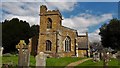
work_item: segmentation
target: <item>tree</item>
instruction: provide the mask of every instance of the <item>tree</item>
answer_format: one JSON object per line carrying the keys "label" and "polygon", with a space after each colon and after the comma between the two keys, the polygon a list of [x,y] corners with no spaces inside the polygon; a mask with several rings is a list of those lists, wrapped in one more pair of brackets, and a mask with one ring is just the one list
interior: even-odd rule
{"label": "tree", "polygon": [[0,46],[2,46],[2,23],[0,21]]}
{"label": "tree", "polygon": [[32,25],[31,28],[31,36],[33,37],[34,36],[38,36],[39,34],[39,25]]}
{"label": "tree", "polygon": [[120,20],[116,19],[112,19],[108,24],[104,24],[100,27],[100,31],[99,35],[101,36],[101,41],[103,46],[106,47],[111,47],[111,48],[116,50],[120,50]]}
{"label": "tree", "polygon": [[38,41],[39,35],[39,25],[34,25],[32,26],[31,27],[31,32],[32,40],[31,38],[32,42],[32,46],[30,47],[32,47],[31,51],[31,55],[32,55],[36,56],[37,54]]}
{"label": "tree", "polygon": [[6,20],[3,22],[2,23],[2,45],[4,48],[4,53],[9,52],[15,52],[16,50],[15,46],[19,43],[20,40],[26,40],[24,41],[28,44],[30,36],[31,38],[30,31],[30,26],[28,22],[17,19],[19,18],[14,18],[11,20]]}

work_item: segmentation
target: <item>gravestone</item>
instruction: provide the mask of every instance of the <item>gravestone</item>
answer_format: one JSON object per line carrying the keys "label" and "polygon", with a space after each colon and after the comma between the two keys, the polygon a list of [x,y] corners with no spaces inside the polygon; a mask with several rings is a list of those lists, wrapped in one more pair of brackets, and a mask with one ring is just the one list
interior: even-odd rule
{"label": "gravestone", "polygon": [[36,56],[36,68],[45,68],[46,64],[46,55],[42,52],[41,52],[37,55]]}
{"label": "gravestone", "polygon": [[107,52],[102,53],[104,54],[103,57],[103,62],[104,68],[106,68],[108,66],[109,58],[109,54],[108,56]]}
{"label": "gravestone", "polygon": [[118,63],[119,66],[120,64],[120,51],[118,51],[117,54],[116,59],[117,57]]}
{"label": "gravestone", "polygon": [[19,45],[16,45],[16,49],[17,48],[19,52],[18,59],[18,66],[29,66],[29,63],[30,59],[29,61],[30,55],[30,51],[29,47],[30,49],[29,45],[25,45],[27,44],[23,41],[25,40],[19,40],[21,41],[17,44]]}
{"label": "gravestone", "polygon": [[100,61],[100,53],[97,53],[96,57],[96,61]]}
{"label": "gravestone", "polygon": [[116,54],[114,54],[113,53],[112,58],[115,58],[116,60]]}
{"label": "gravestone", "polygon": [[97,51],[96,53],[93,53],[93,59],[95,62],[100,61],[100,55]]}
{"label": "gravestone", "polygon": [[2,67],[2,53],[4,48],[2,47],[0,47],[0,68]]}

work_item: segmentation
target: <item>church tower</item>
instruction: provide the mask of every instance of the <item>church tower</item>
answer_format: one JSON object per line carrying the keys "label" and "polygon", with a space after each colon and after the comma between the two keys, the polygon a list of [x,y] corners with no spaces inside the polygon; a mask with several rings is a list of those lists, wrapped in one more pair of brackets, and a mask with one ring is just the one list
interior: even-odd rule
{"label": "church tower", "polygon": [[52,54],[50,55],[57,53],[58,51],[58,41],[57,43],[58,39],[58,32],[61,26],[62,17],[59,11],[60,10],[47,10],[47,7],[45,5],[41,5],[43,6],[40,6],[40,31],[39,35],[38,48],[38,53],[41,52],[47,53],[48,54]]}

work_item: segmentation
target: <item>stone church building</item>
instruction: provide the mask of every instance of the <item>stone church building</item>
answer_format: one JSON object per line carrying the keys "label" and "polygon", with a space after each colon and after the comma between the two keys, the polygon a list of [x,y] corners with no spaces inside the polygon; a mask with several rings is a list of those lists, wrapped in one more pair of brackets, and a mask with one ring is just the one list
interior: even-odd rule
{"label": "stone church building", "polygon": [[[80,37],[77,33],[77,30],[72,29],[64,26],[62,26],[62,19],[63,21],[61,13],[60,14],[59,10],[47,10],[47,7],[45,5],[41,5],[43,6],[40,6],[40,31],[39,36],[37,49],[37,53],[42,52],[43,52],[49,56],[49,57],[60,56],[58,57],[63,57],[68,56],[66,57],[75,56],[78,54],[79,50],[77,49],[79,49],[78,46],[79,48],[78,44],[80,40],[77,38]],[[88,52],[88,39],[84,39],[87,40],[87,41],[84,42],[87,43],[87,44],[83,46],[87,47],[85,49],[86,52],[84,53],[88,53],[87,50]],[[79,58],[80,53],[78,56]],[[89,37],[87,36],[86,36],[87,38]]]}

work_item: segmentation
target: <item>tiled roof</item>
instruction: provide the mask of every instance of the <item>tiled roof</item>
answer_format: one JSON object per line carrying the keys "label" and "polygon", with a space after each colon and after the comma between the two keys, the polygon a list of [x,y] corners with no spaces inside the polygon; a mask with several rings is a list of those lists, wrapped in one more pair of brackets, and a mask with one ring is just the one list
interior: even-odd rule
{"label": "tiled roof", "polygon": [[78,45],[78,49],[88,49],[88,38],[85,34],[84,36],[78,36],[77,41]]}
{"label": "tiled roof", "polygon": [[76,31],[77,33],[77,30],[69,28],[68,27],[62,26],[64,28],[70,30]]}

